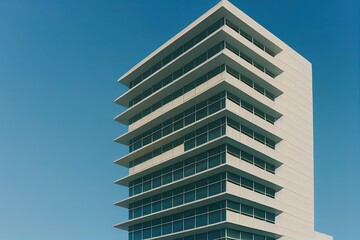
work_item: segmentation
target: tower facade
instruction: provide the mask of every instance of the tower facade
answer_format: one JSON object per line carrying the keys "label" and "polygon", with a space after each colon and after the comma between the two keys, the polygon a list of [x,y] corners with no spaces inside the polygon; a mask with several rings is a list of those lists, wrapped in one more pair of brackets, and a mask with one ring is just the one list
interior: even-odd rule
{"label": "tower facade", "polygon": [[204,240],[208,239],[285,240],[329,240],[333,238],[314,231],[314,197],[312,81],[312,68],[310,63],[275,36],[227,1],[223,0],[143,60],[120,78],[119,82],[129,87],[128,91],[114,101],[128,108],[115,118],[118,122],[128,125],[128,131],[115,140],[129,146],[129,153],[114,162],[129,169],[129,175],[115,182],[129,188],[129,197],[115,204],[129,209],[129,220],[115,226],[129,232],[129,240],[154,239]]}

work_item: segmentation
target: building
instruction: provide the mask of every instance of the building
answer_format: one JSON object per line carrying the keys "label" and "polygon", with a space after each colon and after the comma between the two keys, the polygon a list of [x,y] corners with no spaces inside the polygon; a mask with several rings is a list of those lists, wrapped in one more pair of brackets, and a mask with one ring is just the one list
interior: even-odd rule
{"label": "building", "polygon": [[314,198],[312,80],[312,66],[308,61],[229,2],[222,1],[139,63],[120,78],[119,82],[129,87],[128,91],[114,101],[128,108],[115,118],[118,122],[128,125],[128,132],[117,138],[116,141],[129,146],[129,154],[116,160],[117,164],[129,168],[129,175],[115,182],[129,188],[129,197],[115,204],[129,209],[129,220],[115,226],[129,231],[129,240],[148,239],[171,239],[192,240],[196,239],[297,240],[328,240],[333,238],[314,231]]}

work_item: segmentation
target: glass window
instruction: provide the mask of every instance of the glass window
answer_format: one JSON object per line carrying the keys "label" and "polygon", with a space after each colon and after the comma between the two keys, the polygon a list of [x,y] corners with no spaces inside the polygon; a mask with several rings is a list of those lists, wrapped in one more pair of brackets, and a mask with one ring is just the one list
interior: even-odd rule
{"label": "glass window", "polygon": [[240,231],[239,231],[232,229],[227,229],[227,237],[233,238],[236,239],[240,239]]}
{"label": "glass window", "polygon": [[227,207],[231,210],[236,212],[240,212],[240,204],[232,201],[227,201]]}
{"label": "glass window", "polygon": [[195,192],[194,190],[192,191],[186,192],[185,195],[185,203],[191,202],[195,200]]}
{"label": "glass window", "polygon": [[152,212],[162,211],[161,210],[161,201],[156,201],[158,202],[153,202],[152,205]]}
{"label": "glass window", "polygon": [[196,170],[197,174],[199,172],[201,172],[207,169],[207,162],[208,161],[204,160],[203,161],[196,163]]}
{"label": "glass window", "polygon": [[143,237],[144,239],[151,238],[151,228],[146,228],[148,229],[144,229],[143,232]]}
{"label": "glass window", "polygon": [[247,205],[243,204],[241,204],[241,213],[249,216],[253,216],[253,208]]}
{"label": "glass window", "polygon": [[160,225],[158,226],[152,227],[152,237],[156,237],[161,235],[161,226]]}
{"label": "glass window", "polygon": [[274,198],[275,196],[275,190],[274,190],[270,188],[266,188],[266,195],[271,197]]}
{"label": "glass window", "polygon": [[241,240],[253,240],[253,234],[245,232],[241,232]]}
{"label": "glass window", "polygon": [[254,216],[257,218],[262,219],[260,220],[265,220],[265,211],[258,209],[255,208],[254,211]]}
{"label": "glass window", "polygon": [[181,221],[175,221],[173,224],[173,232],[178,232],[183,230],[183,220],[179,220]]}
{"label": "glass window", "polygon": [[153,188],[159,187],[161,184],[161,178],[159,177],[154,179],[153,180]]}
{"label": "glass window", "polygon": [[217,182],[219,183],[215,183],[209,186],[209,194],[210,196],[213,195],[221,193],[221,182]]}
{"label": "glass window", "polygon": [[222,100],[220,101],[218,101],[214,103],[209,106],[209,115],[214,113],[218,111],[222,108],[221,105],[221,103],[224,101]]}
{"label": "glass window", "polygon": [[266,213],[266,219],[268,222],[275,223],[275,214],[267,212]]}
{"label": "glass window", "polygon": [[242,75],[241,76],[241,81],[248,85],[248,86],[253,87],[253,83],[252,80],[251,80],[248,78]]}
{"label": "glass window", "polygon": [[268,138],[266,140],[266,145],[274,149],[275,149],[275,141],[272,140]]}
{"label": "glass window", "polygon": [[164,235],[172,233],[172,223],[169,223],[162,225],[162,235]]}
{"label": "glass window", "polygon": [[134,187],[134,194],[138,194],[142,192],[142,186],[143,185],[139,184],[135,186]]}
{"label": "glass window", "polygon": [[194,43],[196,44],[203,40],[206,36],[206,31],[204,31],[202,32],[196,36],[194,38]]}
{"label": "glass window", "polygon": [[240,52],[240,57],[242,58],[249,63],[252,64],[252,59],[248,56],[242,52]]}
{"label": "glass window", "polygon": [[210,213],[209,214],[209,224],[213,224],[221,221],[221,212],[219,211],[215,211]]}
{"label": "glass window", "polygon": [[183,194],[180,194],[173,197],[173,205],[175,206],[182,205],[183,203]]}
{"label": "glass window", "polygon": [[242,125],[241,128],[241,132],[247,135],[252,138],[253,136],[253,131],[250,129]]}
{"label": "glass window", "polygon": [[194,60],[195,64],[195,66],[197,66],[204,62],[204,60],[205,62],[207,58],[206,53],[205,53],[201,55]]}
{"label": "glass window", "polygon": [[165,136],[171,133],[172,131],[172,125],[169,125],[163,128],[163,136]]}
{"label": "glass window", "polygon": [[206,143],[207,139],[207,135],[206,133],[201,135],[200,135],[196,137],[196,146],[198,146],[202,144]]}
{"label": "glass window", "polygon": [[254,111],[255,115],[259,116],[260,118],[265,119],[265,113],[259,109],[258,108],[254,108]]}
{"label": "glass window", "polygon": [[204,214],[196,216],[196,227],[200,227],[206,225],[207,225],[207,214]]}
{"label": "glass window", "polygon": [[212,48],[208,50],[208,58],[210,58],[220,51],[221,50],[220,45],[219,43],[218,45],[217,45]]}
{"label": "glass window", "polygon": [[217,138],[221,136],[221,128],[216,128],[209,131],[209,141],[210,141]]}
{"label": "glass window", "polygon": [[228,73],[238,79],[240,78],[240,74],[238,72],[231,68],[227,66],[226,69]]}
{"label": "glass window", "polygon": [[141,207],[137,207],[139,208],[134,209],[134,218],[140,217],[142,215],[142,211]]}
{"label": "glass window", "polygon": [[265,194],[265,186],[261,184],[254,182],[254,187],[255,191],[260,193]]}
{"label": "glass window", "polygon": [[191,149],[195,147],[195,139],[192,139],[185,142],[185,144],[184,149],[185,147],[185,151]]}
{"label": "glass window", "polygon": [[254,162],[256,166],[260,168],[265,169],[265,161],[264,161],[260,159],[255,157]]}
{"label": "glass window", "polygon": [[265,95],[270,99],[273,100],[275,100],[275,95],[272,93],[268,91],[267,90]]}
{"label": "glass window", "polygon": [[194,68],[194,61],[191,62],[184,66],[184,73],[186,73]]}
{"label": "glass window", "polygon": [[193,217],[188,218],[184,219],[184,230],[191,229],[195,227],[195,218]]}
{"label": "glass window", "polygon": [[228,177],[229,181],[233,182],[234,183],[239,184],[240,182],[240,177],[234,174],[230,173],[228,173]]}
{"label": "glass window", "polygon": [[254,83],[254,89],[260,93],[263,94],[265,93],[265,89],[258,84]]}
{"label": "glass window", "polygon": [[275,173],[275,166],[268,163],[266,165],[266,170],[272,173]]}
{"label": "glass window", "polygon": [[254,139],[262,143],[265,143],[265,136],[262,135],[256,132],[254,132]]}
{"label": "glass window", "polygon": [[213,156],[209,158],[209,168],[210,168],[220,165],[221,158],[220,155],[215,155],[217,156]]}
{"label": "glass window", "polygon": [[143,206],[143,214],[146,215],[151,213],[151,204],[150,204]]}
{"label": "glass window", "polygon": [[241,178],[241,185],[244,187],[248,188],[252,190],[253,188],[253,181],[249,180],[245,178]]}
{"label": "glass window", "polygon": [[185,43],[184,46],[184,51],[186,51],[192,47],[194,46],[194,39],[191,39],[191,40]]}
{"label": "glass window", "polygon": [[172,173],[167,173],[169,174],[163,175],[163,184],[167,184],[172,182]]}
{"label": "glass window", "polygon": [[266,240],[265,236],[263,236],[255,234],[254,236],[254,240]]}
{"label": "glass window", "polygon": [[208,233],[208,240],[216,240],[222,238],[220,237],[224,237],[224,233],[221,232],[225,230],[223,229],[221,230],[217,230],[209,232]]}
{"label": "glass window", "polygon": [[193,163],[192,165],[186,166],[184,170],[184,175],[185,177],[195,174],[195,166]]}
{"label": "glass window", "polygon": [[250,154],[244,151],[241,151],[241,159],[242,159],[250,163],[253,163],[253,156]]}
{"label": "glass window", "polygon": [[228,43],[226,43],[226,48],[233,52],[234,54],[239,55],[240,54],[239,50],[230,44]]}
{"label": "glass window", "polygon": [[153,133],[152,137],[153,135],[153,141],[154,141],[161,138],[161,131],[156,131],[158,132]]}
{"label": "glass window", "polygon": [[207,186],[200,188],[196,190],[196,199],[198,200],[204,198],[208,197],[207,196]]}
{"label": "glass window", "polygon": [[270,123],[274,124],[274,123],[276,120],[274,117],[268,114],[266,114],[266,121]]}
{"label": "glass window", "polygon": [[185,126],[186,126],[194,122],[195,122],[195,114],[190,114],[192,115],[187,115],[189,116],[185,117]]}
{"label": "glass window", "polygon": [[181,167],[181,169],[174,171],[174,181],[178,180],[183,178],[183,170]]}
{"label": "glass window", "polygon": [[142,238],[142,231],[138,231],[134,232],[134,240],[141,240]]}
{"label": "glass window", "polygon": [[208,80],[207,75],[208,74],[204,75],[196,80],[196,86],[198,86],[204,83]]}
{"label": "glass window", "polygon": [[171,197],[163,200],[163,204],[162,209],[167,209],[172,207],[172,198]]}
{"label": "glass window", "polygon": [[206,107],[196,112],[196,120],[199,120],[207,116],[207,109]]}

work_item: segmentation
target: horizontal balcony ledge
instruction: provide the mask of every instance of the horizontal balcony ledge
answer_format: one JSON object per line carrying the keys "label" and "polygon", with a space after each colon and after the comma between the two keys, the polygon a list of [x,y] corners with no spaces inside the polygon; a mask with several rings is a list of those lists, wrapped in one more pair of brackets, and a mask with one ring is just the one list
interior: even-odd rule
{"label": "horizontal balcony ledge", "polygon": [[[114,102],[125,107],[129,107],[128,103],[132,99],[143,92],[143,90],[149,88],[160,80],[166,77],[193,60],[200,55],[206,50],[211,48],[220,42],[221,42],[224,37],[225,32],[224,31],[224,26],[214,32],[210,36],[203,40],[195,46],[184,53],[151,75],[140,83],[135,86],[127,91],[115,100]],[[206,64],[207,60],[202,64]]]}
{"label": "horizontal balcony ledge", "polygon": [[261,85],[269,91],[270,91],[275,94],[276,97],[281,96],[279,95],[283,94],[285,88],[283,84],[276,79],[272,78],[249,63],[239,56],[234,53],[228,49],[225,48],[223,51],[226,56],[226,64],[230,67],[234,69],[255,82]]}
{"label": "horizontal balcony ledge", "polygon": [[269,211],[275,213],[275,215],[278,215],[284,211],[279,210],[270,206],[266,206],[261,204],[257,202],[254,202],[245,198],[241,196],[235,195],[229,192],[224,192],[219,194],[218,194],[184,204],[174,207],[146,215],[128,220],[116,225],[116,227],[122,229],[126,231],[129,226],[137,224],[142,222],[160,218],[165,215],[171,215],[179,213],[189,209],[190,208],[194,208],[201,207],[207,205],[224,200],[229,200],[252,206],[265,211]]}
{"label": "horizontal balcony ledge", "polygon": [[117,202],[115,204],[116,206],[120,206],[128,209],[128,205],[133,202],[137,201],[144,198],[150,197],[155,195],[172,189],[178,187],[203,179],[204,177],[208,177],[228,170],[231,168],[229,165],[223,164],[216,167],[209,169],[197,174],[189,176],[162,186],[158,187],[142,193],[138,194]]}
{"label": "horizontal balcony ledge", "polygon": [[169,40],[141,61],[118,79],[118,82],[128,86],[130,81],[152,66],[182,45],[195,36],[224,16],[225,9],[222,7],[223,3],[219,3],[218,5],[193,22],[184,29]]}
{"label": "horizontal balcony ledge", "polygon": [[181,205],[167,209],[147,215],[132,219],[116,225],[116,227],[125,230],[127,230],[127,226],[128,227],[132,225],[146,221],[152,220],[157,218],[161,218],[164,214],[169,215],[175,214],[189,209],[189,207],[194,208],[200,207],[206,205],[207,205],[223,200],[227,199],[228,194],[225,192],[219,194],[208,197],[200,200],[194,201]]}
{"label": "horizontal balcony ledge", "polygon": [[136,159],[137,158],[142,156],[150,151],[176,140],[177,139],[186,135],[187,134],[216,120],[226,116],[226,110],[225,108],[200,120],[192,123],[183,128],[180,129],[168,135],[138,149],[133,151],[127,155],[114,161],[117,165],[118,164],[125,166],[128,166],[129,162]]}
{"label": "horizontal balcony ledge", "polygon": [[166,240],[178,238],[186,236],[195,235],[199,233],[203,233],[205,231],[209,231],[225,228],[227,224],[226,223],[224,220],[223,222],[221,222],[213,224],[195,228],[175,233],[165,235],[157,237],[149,238],[146,240]]}
{"label": "horizontal balcony ledge", "polygon": [[[277,96],[283,93],[283,91],[278,89],[281,88],[281,84],[264,73],[253,71],[252,67],[256,69],[255,67],[250,65],[246,61],[241,58],[237,56],[228,49],[224,49],[209,60],[208,60],[194,69],[190,71],[175,81],[157,91],[125,111],[115,117],[115,120],[119,122],[127,125],[130,118],[154,104],[168,94],[168,92],[173,92],[189,83],[198,77],[202,76],[204,74],[210,69],[220,66],[221,64],[225,64],[233,68],[251,79],[257,83],[261,84],[268,90],[272,92]],[[147,104],[143,104],[145,100]]]}
{"label": "horizontal balcony ledge", "polygon": [[[176,80],[172,82],[164,87],[153,93],[130,108],[127,109],[120,114],[115,117],[115,121],[128,125],[129,123],[129,119],[139,113],[161,100],[170,93],[172,93],[205,74],[210,70],[220,66],[224,62],[225,56],[222,51],[215,55],[209,60],[198,66]],[[197,87],[200,87],[206,85],[206,82]]]}
{"label": "horizontal balcony ledge", "polygon": [[[242,99],[255,104],[259,108],[264,111],[272,115],[277,119],[282,116],[277,109],[275,110],[271,107],[267,106],[263,104],[258,100],[254,99],[248,92],[243,89],[238,88],[232,76],[228,74],[221,74],[224,78],[217,84],[202,92],[198,95],[183,102],[178,105],[176,105],[170,110],[133,130],[127,132],[115,139],[116,142],[127,145],[129,140],[134,137],[140,134],[146,130],[158,125],[158,121],[155,120],[171,118],[174,114],[186,110],[189,106],[193,106],[209,97],[210,97],[222,91],[228,91],[241,97]],[[238,106],[239,111],[245,113],[244,116],[251,116],[250,119],[255,119],[259,118],[259,122],[263,129],[269,129],[268,132],[279,136],[278,142],[284,137],[279,135],[281,131],[276,131],[273,129],[277,129],[276,125],[269,123],[265,120],[258,117],[253,113],[249,113],[244,109],[240,106]],[[167,104],[172,105],[176,102],[180,102],[176,99]],[[227,103],[235,105],[235,103],[230,102],[226,99]]]}
{"label": "horizontal balcony ledge", "polygon": [[203,152],[208,150],[219,146],[226,143],[227,139],[226,135],[196,147],[183,153],[183,154],[177,156],[161,163],[150,167],[143,170],[127,176],[115,181],[115,184],[117,184],[128,187],[128,183],[131,181],[144,176],[153,172],[157,171],[181,161],[185,160],[189,158],[197,155]]}
{"label": "horizontal balcony ledge", "polygon": [[[269,187],[271,187],[275,190],[278,191],[282,189],[282,187],[272,182],[263,179],[257,176],[255,176],[241,169],[235,167],[226,163],[213,168],[204,171],[194,175],[189,176],[173,182],[161,186],[142,193],[138,194],[117,202],[114,204],[117,206],[128,208],[129,204],[136,201],[140,200],[144,198],[150,197],[163,192],[191,183],[216,174],[224,172],[230,172],[238,175],[253,181],[255,181]],[[252,192],[252,190],[248,190]],[[242,188],[244,187],[239,186]]]}
{"label": "horizontal balcony ledge", "polygon": [[[135,129],[127,132],[115,139],[115,143],[116,142],[127,145],[130,139],[137,135],[141,134],[141,133],[158,125],[161,120],[162,123],[165,119],[169,119],[175,115],[182,112],[195,105],[225,90],[225,80],[218,76],[220,81],[215,85],[217,87],[211,86],[204,91],[191,98],[188,99],[182,102],[180,102],[176,99],[168,103],[170,106],[165,105],[162,107],[167,109],[172,106],[170,110],[166,111],[162,114],[155,117],[149,121]],[[157,110],[162,110],[161,108]]]}
{"label": "horizontal balcony ledge", "polygon": [[[237,115],[225,108],[221,110],[198,121],[191,124],[168,135],[155,141],[136,150],[123,157],[113,161],[117,164],[127,167],[129,166],[129,162],[137,158],[142,156],[150,151],[162,146],[188,134],[196,129],[201,127],[223,117],[229,117],[234,120],[246,126],[251,128],[266,134],[267,137],[270,136],[275,140],[276,144],[283,140],[276,135],[263,129],[243,118]],[[227,126],[227,130],[229,127],[232,131],[236,131],[240,134],[246,136],[252,140],[255,141],[255,140],[240,132]]]}
{"label": "horizontal balcony ledge", "polygon": [[224,30],[225,31],[227,35],[225,41],[229,42],[230,44],[238,49],[242,52],[251,57],[252,59],[266,67],[266,68],[270,70],[277,76],[284,72],[279,66],[280,65],[281,65],[278,59],[274,57],[271,56],[250,42],[238,33],[237,33],[229,27],[230,26],[225,25]]}

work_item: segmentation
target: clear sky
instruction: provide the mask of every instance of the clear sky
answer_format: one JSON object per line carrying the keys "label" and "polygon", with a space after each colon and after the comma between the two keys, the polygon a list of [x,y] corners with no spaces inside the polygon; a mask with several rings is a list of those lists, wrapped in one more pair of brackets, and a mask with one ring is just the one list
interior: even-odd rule
{"label": "clear sky", "polygon": [[[111,204],[128,196],[125,188],[114,185],[113,181],[126,175],[126,169],[112,164],[114,160],[126,153],[127,148],[111,141],[125,131],[126,127],[112,120],[123,109],[112,101],[127,89],[116,81],[124,73],[135,64],[218,2],[217,0],[199,1],[184,0],[180,1],[155,0],[115,1],[72,1],[64,0],[52,1],[0,0],[0,240],[92,240],[125,239],[126,233],[111,226],[125,220],[128,212]],[[249,0],[232,0],[233,3],[313,63],[315,150],[315,215],[316,229],[334,235],[336,240],[358,239],[360,223],[360,69],[360,5],[358,0],[298,1],[275,0],[271,1]]]}

